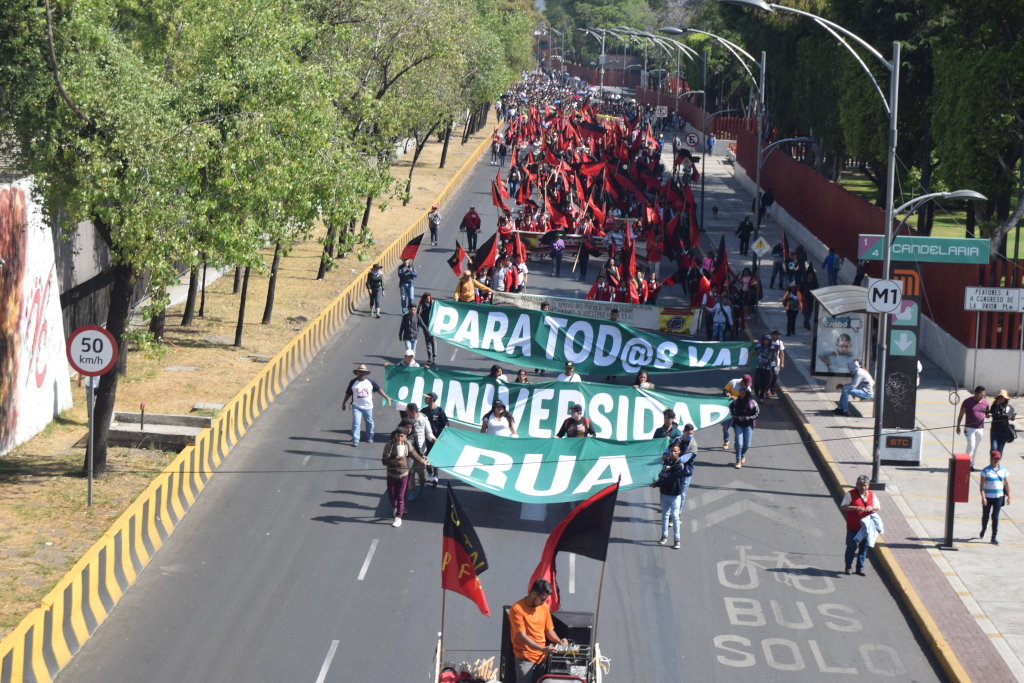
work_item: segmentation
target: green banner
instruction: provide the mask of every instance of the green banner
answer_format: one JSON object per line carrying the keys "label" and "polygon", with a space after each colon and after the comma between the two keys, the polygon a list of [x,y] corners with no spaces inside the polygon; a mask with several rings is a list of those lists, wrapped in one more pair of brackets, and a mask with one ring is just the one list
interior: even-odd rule
{"label": "green banner", "polygon": [[435,300],[429,323],[431,334],[455,346],[473,351],[489,358],[515,363],[523,367],[561,371],[567,361],[575,363],[577,373],[604,376],[633,375],[643,368],[650,373],[691,371],[713,368],[746,366],[752,361],[753,342],[698,342],[672,335],[642,330],[620,323],[573,315],[460,302]]}
{"label": "green banner", "polygon": [[562,439],[508,438],[454,429],[445,429],[429,453],[429,458],[432,465],[473,486],[507,499],[530,503],[550,503],[583,500],[619,480],[621,489],[642,487],[654,482],[661,468],[661,456],[668,444],[668,439],[621,442],[613,442],[592,438],[570,438]]}
{"label": "green banner", "polygon": [[679,426],[689,423],[700,429],[716,425],[728,416],[729,399],[684,393],[673,393],[600,383],[547,381],[528,384],[502,383],[475,373],[390,365],[386,368],[385,392],[399,402],[399,408],[404,409],[404,403],[414,402],[422,407],[424,394],[431,391],[439,395],[438,402],[452,422],[477,428],[496,397],[503,401],[514,418],[519,436],[548,439],[556,434],[575,402],[582,405],[599,438],[620,441],[651,439],[656,428],[663,424],[663,411],[669,407],[676,413]]}
{"label": "green banner", "polygon": [[[896,236],[890,249],[891,257],[894,261],[939,262],[945,263],[988,264],[990,259],[990,243],[989,239]],[[883,235],[862,235],[858,239],[858,258],[866,260],[883,260]]]}

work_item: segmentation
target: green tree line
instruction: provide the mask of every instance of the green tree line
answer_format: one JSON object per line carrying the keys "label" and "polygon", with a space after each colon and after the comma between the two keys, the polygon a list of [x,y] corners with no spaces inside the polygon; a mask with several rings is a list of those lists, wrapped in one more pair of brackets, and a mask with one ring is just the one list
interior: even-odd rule
{"label": "green tree line", "polygon": [[[113,280],[106,326],[121,347],[118,371],[102,376],[97,395],[95,468],[102,473],[106,463],[106,435],[130,341],[148,342],[128,329],[133,287],[140,277],[149,277],[154,301],[145,312],[156,335],[162,330],[167,288],[177,283],[181,264],[192,270],[191,294],[183,324],[191,324],[198,264],[236,268],[241,293],[236,344],[240,345],[249,272],[269,272],[271,279],[262,322],[271,322],[276,268],[293,241],[310,238],[316,218],[327,226],[321,270],[309,277],[323,277],[337,251],[352,251],[367,239],[366,226],[373,205],[409,197],[412,173],[403,183],[390,175],[397,142],[415,139],[416,157],[430,134],[447,139],[531,65],[533,10],[520,0],[257,0],[243,3],[202,0],[10,0],[0,7],[0,152],[15,171],[35,177],[35,192],[47,216],[71,231],[79,221],[91,221],[111,255]],[[273,246],[274,259],[268,268],[261,253]]]}

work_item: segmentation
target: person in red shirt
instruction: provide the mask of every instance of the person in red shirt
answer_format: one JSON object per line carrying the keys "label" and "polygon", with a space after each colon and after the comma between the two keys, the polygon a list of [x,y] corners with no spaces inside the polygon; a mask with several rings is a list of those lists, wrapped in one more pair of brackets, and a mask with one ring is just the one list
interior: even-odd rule
{"label": "person in red shirt", "polygon": [[855,537],[861,529],[861,520],[880,509],[877,499],[869,488],[870,478],[866,475],[860,475],[857,480],[856,487],[846,493],[840,505],[840,509],[846,514],[846,524],[847,532],[846,536],[845,573],[850,575],[855,554],[857,561],[856,575],[865,576],[863,569],[866,558],[867,544],[868,539],[866,535],[859,543]]}
{"label": "person in red shirt", "polygon": [[649,305],[656,305],[657,301],[657,297],[662,285],[658,282],[657,275],[653,270],[647,283],[647,299],[646,303]]}
{"label": "person in red shirt", "polygon": [[477,250],[477,238],[481,224],[481,218],[472,205],[462,221],[461,228],[466,231],[467,239],[467,249],[473,251]]}
{"label": "person in red shirt", "polygon": [[516,683],[535,683],[544,660],[557,649],[553,646],[547,645],[549,641],[565,645],[569,642],[565,639],[559,639],[555,632],[549,607],[546,603],[553,590],[551,583],[543,579],[538,579],[533,583],[529,594],[515,603],[509,610],[509,618],[516,679]]}

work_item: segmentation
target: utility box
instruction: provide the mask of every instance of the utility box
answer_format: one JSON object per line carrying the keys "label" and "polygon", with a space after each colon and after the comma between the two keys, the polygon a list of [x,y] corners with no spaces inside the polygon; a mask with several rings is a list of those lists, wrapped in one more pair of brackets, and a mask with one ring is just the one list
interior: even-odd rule
{"label": "utility box", "polygon": [[951,464],[953,468],[953,502],[958,503],[965,503],[969,502],[969,494],[971,486],[971,464],[969,454],[956,453],[951,460]]}
{"label": "utility box", "polygon": [[882,465],[921,465],[921,450],[923,433],[919,431],[883,430],[881,434],[880,459]]}

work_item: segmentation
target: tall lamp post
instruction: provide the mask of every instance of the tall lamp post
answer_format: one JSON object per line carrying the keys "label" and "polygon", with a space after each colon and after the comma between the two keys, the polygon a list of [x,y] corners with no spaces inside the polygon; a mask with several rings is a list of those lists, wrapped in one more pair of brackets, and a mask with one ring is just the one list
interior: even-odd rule
{"label": "tall lamp post", "polygon": [[[605,51],[605,39],[606,33],[605,29],[577,28],[576,30],[593,36],[600,40],[600,53],[598,61],[599,71],[599,96],[603,101],[603,90],[606,58]],[[596,32],[601,31],[600,35]]]}

